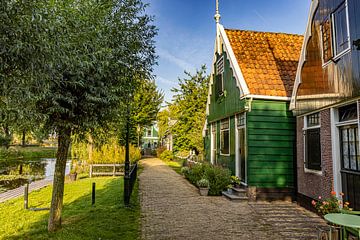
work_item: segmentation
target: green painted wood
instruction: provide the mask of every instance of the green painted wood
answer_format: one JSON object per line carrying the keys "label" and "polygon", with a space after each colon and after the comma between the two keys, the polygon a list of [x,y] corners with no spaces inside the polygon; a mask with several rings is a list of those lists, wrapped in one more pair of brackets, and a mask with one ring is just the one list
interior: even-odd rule
{"label": "green painted wood", "polygon": [[232,69],[230,68],[230,64],[226,54],[224,51],[224,73],[223,77],[224,81],[224,91],[226,91],[226,96],[221,99],[217,100],[215,96],[215,83],[211,87],[211,91],[209,111],[208,119],[208,123],[222,119],[226,117],[233,116],[234,114],[244,110],[245,106],[245,100],[240,100],[240,91],[236,83],[236,79],[232,76],[234,75]]}
{"label": "green painted wood", "polygon": [[276,101],[253,100],[251,107],[251,112],[248,113],[247,118],[248,159],[248,184],[251,186],[275,188],[282,187],[293,187],[294,179],[293,169],[295,137],[295,127],[296,120],[288,109],[288,102]]}
{"label": "green painted wood", "polygon": [[266,159],[262,162],[263,161],[256,161],[251,164],[251,167],[255,169],[258,168],[270,168],[268,169],[275,168],[280,168],[289,169],[293,168],[293,163],[288,161],[290,160],[288,159],[285,160],[287,161],[279,161],[278,157],[276,161],[271,161],[273,160]]}
{"label": "green painted wood", "polygon": [[292,135],[277,135],[276,139],[274,139],[274,137],[270,135],[258,134],[250,134],[248,140],[263,141],[288,141],[295,142],[296,140],[294,136]]}

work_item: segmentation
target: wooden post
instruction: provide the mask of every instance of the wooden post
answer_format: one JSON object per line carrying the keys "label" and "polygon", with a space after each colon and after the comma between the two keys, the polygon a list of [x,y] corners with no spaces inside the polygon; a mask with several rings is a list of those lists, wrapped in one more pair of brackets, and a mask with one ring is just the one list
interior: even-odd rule
{"label": "wooden post", "polygon": [[113,176],[115,176],[116,170],[115,164],[114,163],[113,170]]}
{"label": "wooden post", "polygon": [[28,197],[29,185],[28,182],[25,186],[24,191],[24,209],[28,209]]}
{"label": "wooden post", "polygon": [[91,163],[90,168],[90,178],[92,178],[93,166]]}
{"label": "wooden post", "polygon": [[95,182],[93,182],[92,185],[92,207],[95,203],[95,189],[96,185],[95,187]]}

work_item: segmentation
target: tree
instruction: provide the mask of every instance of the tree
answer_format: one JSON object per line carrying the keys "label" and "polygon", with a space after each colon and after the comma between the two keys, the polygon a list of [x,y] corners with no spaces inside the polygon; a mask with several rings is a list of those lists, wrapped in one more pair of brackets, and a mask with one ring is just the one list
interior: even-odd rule
{"label": "tree", "polygon": [[143,127],[151,125],[155,121],[160,108],[163,101],[164,96],[162,92],[158,91],[154,81],[147,80],[142,82],[142,83],[135,93],[133,101],[131,105],[131,118],[132,128],[136,128],[137,136],[137,146],[140,146],[141,135],[140,135],[143,131]]}
{"label": "tree", "polygon": [[170,116],[177,120],[176,124],[172,127],[171,131],[174,136],[174,150],[178,151],[196,149],[200,152],[203,152],[202,132],[206,116],[205,112],[207,99],[209,76],[206,75],[206,68],[204,64],[199,71],[198,69],[195,75],[185,72],[188,77],[189,78],[179,79],[179,87],[171,89],[175,93],[171,107]]}
{"label": "tree", "polygon": [[[102,1],[92,0],[71,0],[31,1],[19,0],[0,3],[2,10],[16,14],[10,15],[7,27],[10,34],[17,29],[25,35],[12,44],[10,37],[4,40],[7,47],[4,54],[0,51],[1,60],[0,65],[10,66],[0,70],[1,80],[10,85],[15,90],[6,96],[16,100],[23,90],[29,95],[29,106],[33,106],[33,111],[44,116],[47,128],[57,131],[58,136],[58,148],[48,229],[55,232],[61,225],[61,215],[63,199],[65,169],[71,134],[82,133],[94,128],[107,125],[119,115],[118,109],[122,106],[126,105],[134,91],[136,82],[135,78],[144,79],[149,79],[155,59],[154,38],[157,29],[151,24],[152,18],[144,13],[146,6],[139,0],[106,0]],[[27,52],[21,53],[25,60],[20,62],[16,61],[18,48],[27,46],[32,52],[36,50],[39,57],[35,59]],[[17,85],[10,82],[12,78],[8,72],[16,72]],[[19,25],[12,18],[27,19]],[[7,56],[8,51],[15,54]]]}

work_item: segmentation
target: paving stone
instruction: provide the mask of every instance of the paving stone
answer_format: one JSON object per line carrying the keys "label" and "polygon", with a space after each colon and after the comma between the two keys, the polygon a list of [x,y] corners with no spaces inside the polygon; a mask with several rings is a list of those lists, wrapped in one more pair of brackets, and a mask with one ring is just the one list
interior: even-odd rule
{"label": "paving stone", "polygon": [[317,239],[317,231],[315,227],[326,226],[325,222],[315,214],[307,211],[295,204],[281,201],[273,202],[232,202],[222,197],[204,197],[199,195],[197,188],[158,159],[154,158],[149,158],[141,161],[144,168],[139,177],[139,186],[141,206],[141,222],[142,226],[141,235],[143,240],[182,239],[245,239],[269,240],[274,239]]}

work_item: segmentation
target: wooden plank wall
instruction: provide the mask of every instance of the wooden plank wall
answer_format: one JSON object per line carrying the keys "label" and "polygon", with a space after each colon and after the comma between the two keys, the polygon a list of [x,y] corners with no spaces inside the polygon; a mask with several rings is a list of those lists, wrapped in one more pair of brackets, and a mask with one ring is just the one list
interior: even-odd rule
{"label": "wooden plank wall", "polygon": [[294,183],[294,161],[295,129],[296,120],[288,109],[289,105],[287,102],[277,101],[254,100],[252,103],[252,108],[247,117],[248,162],[248,185],[253,186],[270,188],[293,187]]}

